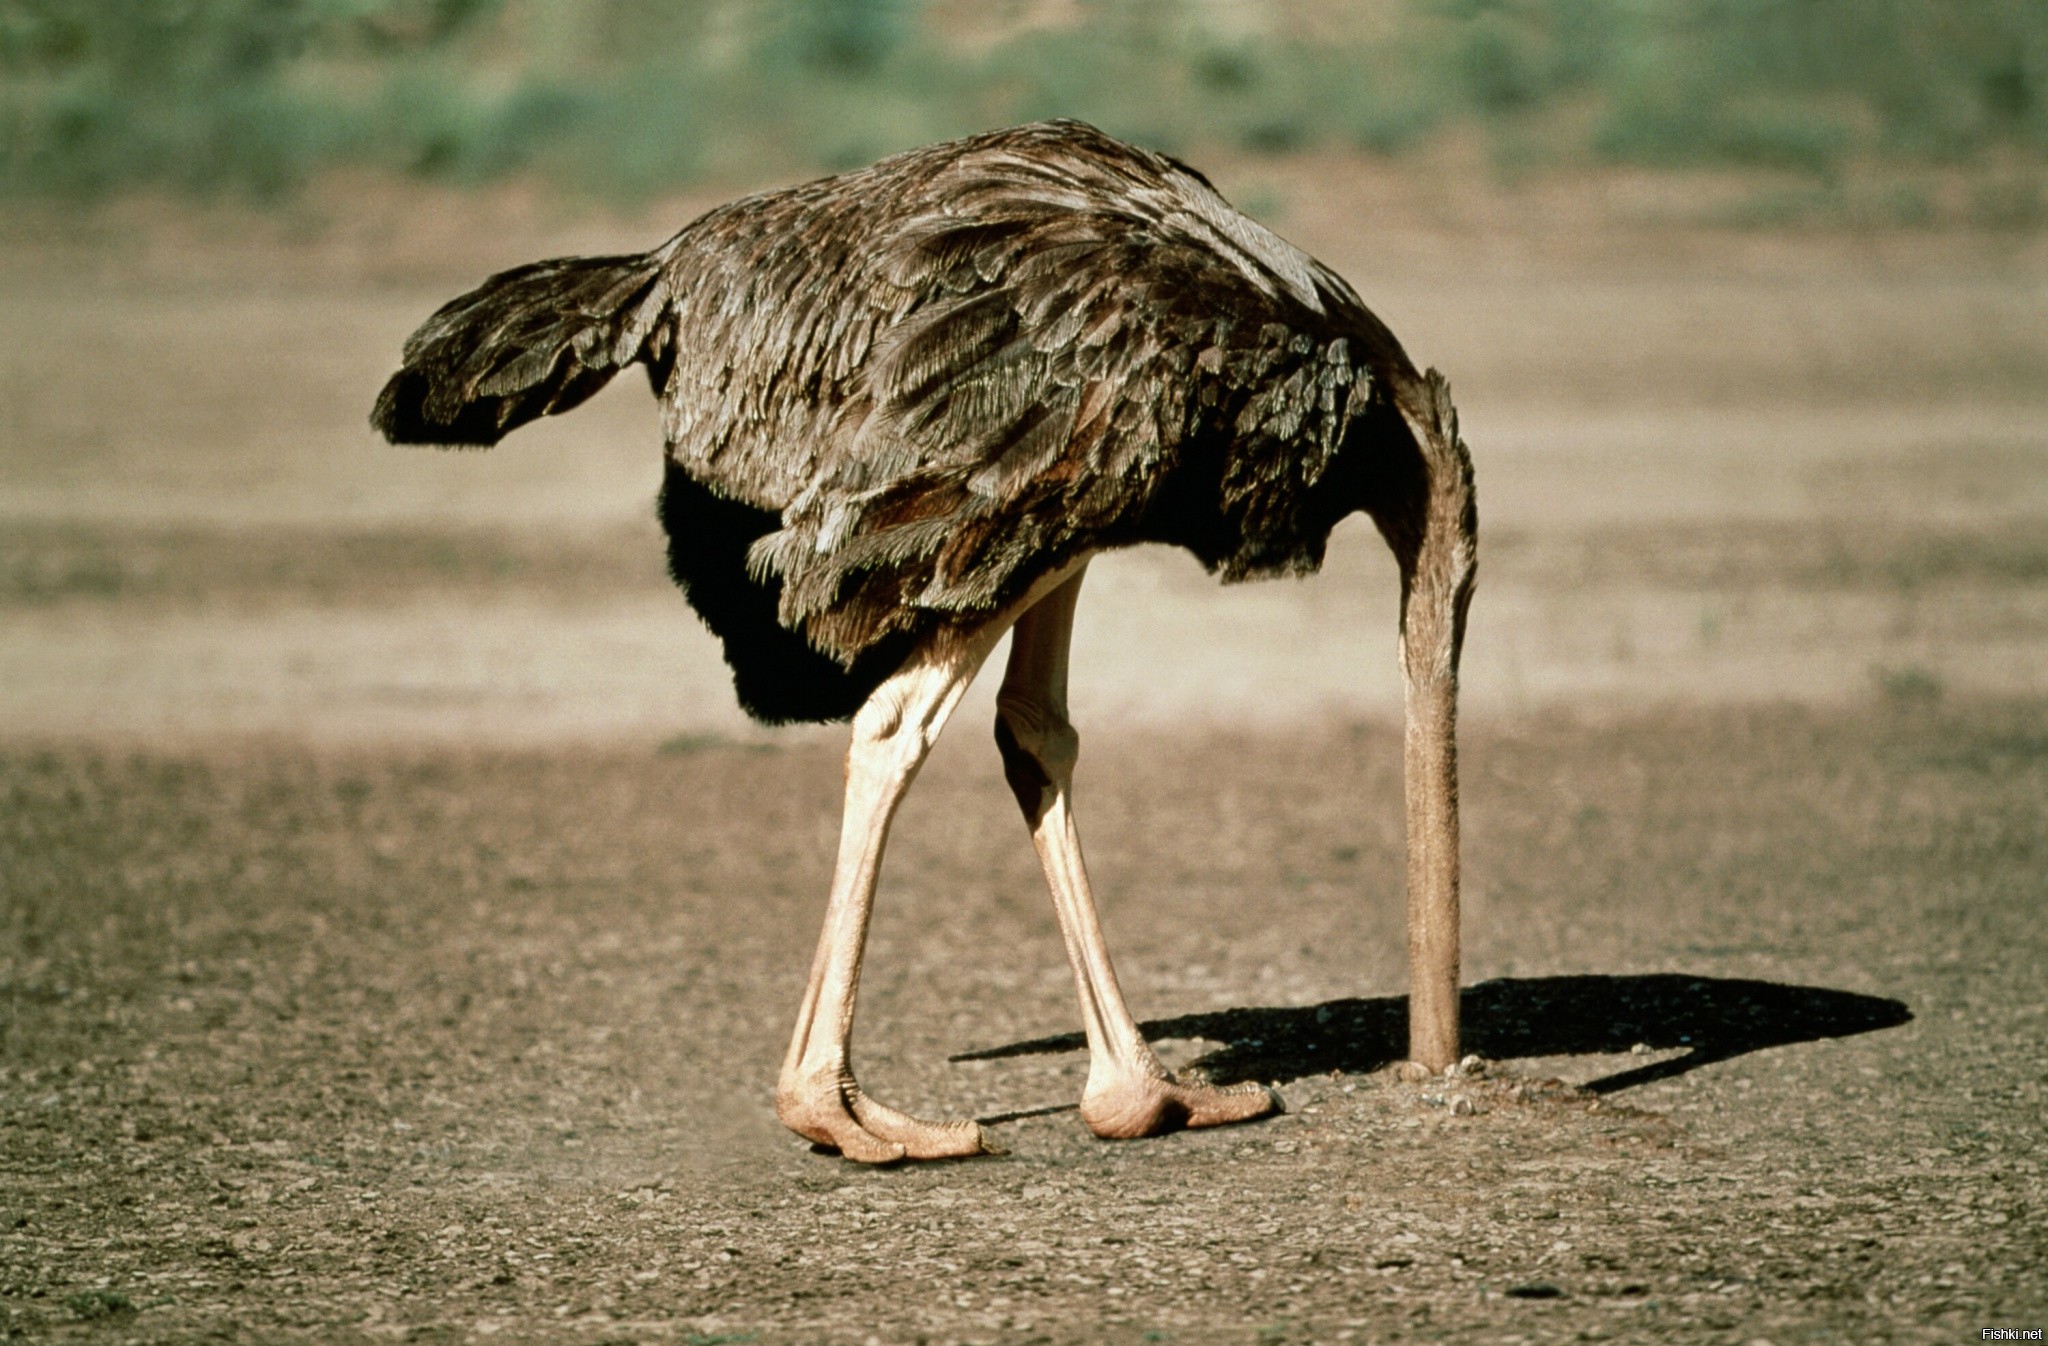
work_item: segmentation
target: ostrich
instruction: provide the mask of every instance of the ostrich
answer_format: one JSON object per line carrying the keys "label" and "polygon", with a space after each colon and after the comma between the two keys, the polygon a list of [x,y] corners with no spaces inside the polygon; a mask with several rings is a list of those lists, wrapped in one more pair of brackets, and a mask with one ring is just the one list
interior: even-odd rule
{"label": "ostrich", "polygon": [[967,685],[1006,631],[1011,639],[994,728],[1003,766],[1041,861],[1075,978],[1091,1061],[1079,1112],[1100,1137],[1134,1137],[1258,1118],[1282,1106],[1264,1086],[1216,1087],[1166,1070],[1127,1009],[1098,922],[1070,801],[1078,738],[1066,709],[1069,638],[1084,570],[1097,552],[1152,541],[1182,546],[1225,581],[1316,571],[1333,525],[1363,509],[1394,551],[1400,573],[1412,1061],[1440,1071],[1458,1056],[1458,831],[1454,733],[1457,669],[1477,556],[1472,469],[1444,378],[1417,369],[1344,279],[1234,209],[1196,169],[1064,119],[1007,129],[898,154],[867,168],[719,206],[648,254],[547,260],[498,274],[433,314],[411,338],[371,417],[390,442],[488,446],[522,423],[577,406],[628,364],[644,365],[661,409],[667,461],[660,505],[673,577],[723,646],[742,707],[763,723],[852,721],[842,829],[822,933],[774,1099],[782,1123],[821,1147],[870,1164],[993,1152],[977,1122],[920,1120],[866,1096],[850,1058],[856,991],[882,851],[894,812]]}

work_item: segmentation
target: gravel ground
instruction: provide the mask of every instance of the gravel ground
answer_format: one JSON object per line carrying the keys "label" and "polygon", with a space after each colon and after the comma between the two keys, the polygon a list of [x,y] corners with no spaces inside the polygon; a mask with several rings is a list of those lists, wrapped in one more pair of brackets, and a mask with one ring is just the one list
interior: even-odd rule
{"label": "gravel ground", "polygon": [[990,750],[963,725],[912,795],[886,875],[860,1034],[862,1077],[877,1095],[926,1113],[995,1117],[1008,1157],[875,1172],[813,1153],[775,1126],[767,1099],[820,907],[836,807],[834,751],[681,741],[653,750],[478,751],[227,744],[151,753],[55,741],[0,750],[0,1321],[9,1335],[112,1340],[1055,1341],[1618,1340],[1944,1342],[2048,1321],[2048,1184],[2041,1171],[2048,707],[1903,699],[1832,711],[1732,709],[1478,724],[1468,736],[1470,1041],[1492,1060],[1465,1078],[1404,1083],[1389,1067],[1401,1038],[1397,736],[1377,722],[1264,734],[1098,734],[1084,757],[1082,816],[1125,980],[1174,1061],[1279,1084],[1290,1111],[1270,1123],[1115,1145],[1090,1139],[1072,1112],[1082,1065],[1056,932]]}

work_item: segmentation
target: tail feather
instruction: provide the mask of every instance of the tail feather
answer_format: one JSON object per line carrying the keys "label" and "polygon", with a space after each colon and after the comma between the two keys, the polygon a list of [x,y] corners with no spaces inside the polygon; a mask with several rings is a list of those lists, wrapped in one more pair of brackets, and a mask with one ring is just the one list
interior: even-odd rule
{"label": "tail feather", "polygon": [[669,358],[672,336],[664,317],[672,310],[660,256],[646,255],[552,259],[501,273],[435,312],[404,344],[403,365],[384,386],[371,415],[371,424],[392,443],[489,446],[528,420],[574,408],[605,385],[619,369],[638,360],[657,365]]}

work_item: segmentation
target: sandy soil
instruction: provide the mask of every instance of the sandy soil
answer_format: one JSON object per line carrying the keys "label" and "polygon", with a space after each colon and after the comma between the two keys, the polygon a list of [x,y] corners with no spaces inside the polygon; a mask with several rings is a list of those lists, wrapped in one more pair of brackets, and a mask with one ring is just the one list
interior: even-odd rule
{"label": "sandy soil", "polygon": [[170,753],[21,745],[0,756],[6,823],[3,1308],[10,1331],[126,1339],[972,1341],[1618,1340],[1944,1342],[2048,1315],[2040,1118],[2048,1067],[2040,880],[2048,850],[2048,715],[2038,703],[1861,714],[1714,709],[1595,724],[1553,713],[1469,737],[1469,1034],[1498,1063],[1483,1080],[1404,1086],[1384,1070],[1401,1043],[1397,736],[1377,724],[1235,734],[1097,736],[1083,766],[1088,838],[1126,982],[1174,1060],[1278,1083],[1292,1111],[1267,1124],[1113,1146],[1089,1138],[1070,1109],[1082,1081],[1071,989],[1026,843],[980,733],[941,754],[899,827],[864,1000],[860,1066],[876,1095],[931,1114],[994,1117],[1009,1158],[884,1173],[813,1155],[774,1125],[767,1100],[830,863],[838,759],[828,748],[505,751],[248,747]]}
{"label": "sandy soil", "polygon": [[1391,568],[1368,529],[1346,528],[1317,582],[1217,590],[1183,557],[1132,553],[1097,563],[1076,635],[1084,826],[1125,983],[1174,1061],[1279,1084],[1291,1112],[1259,1126],[1108,1146],[1079,1127],[1072,991],[1042,888],[989,747],[982,688],[906,807],[885,879],[859,1038],[868,1087],[915,1110],[996,1118],[1009,1158],[875,1174],[815,1155],[775,1127],[767,1097],[815,932],[836,818],[837,734],[757,731],[732,711],[716,651],[660,575],[652,408],[632,387],[484,456],[400,452],[372,443],[362,415],[405,331],[479,271],[550,251],[634,245],[666,226],[517,215],[473,250],[453,222],[284,237],[172,229],[62,240],[0,229],[0,887],[0,1333],[65,1339],[735,1341],[1960,1341],[1989,1326],[2048,1327],[2048,1186],[2040,1169],[2048,991],[2048,338],[2040,248],[2010,239],[1719,236],[1657,223],[1577,237],[1564,207],[1448,224],[1422,196],[1395,200],[1380,250],[1359,244],[1370,180],[1293,199],[1293,236],[1346,269],[1418,354],[1453,373],[1478,463],[1485,541],[1468,661],[1468,1026],[1484,1075],[1411,1086],[1386,1071],[1401,1038],[1400,827]]}

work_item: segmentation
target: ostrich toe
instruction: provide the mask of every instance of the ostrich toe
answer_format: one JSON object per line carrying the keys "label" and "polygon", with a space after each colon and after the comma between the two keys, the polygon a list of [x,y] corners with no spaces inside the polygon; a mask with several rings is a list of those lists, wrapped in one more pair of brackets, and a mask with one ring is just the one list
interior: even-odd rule
{"label": "ostrich toe", "polygon": [[935,1122],[919,1119],[867,1097],[849,1071],[785,1085],[777,1091],[776,1116],[793,1132],[850,1160],[868,1164],[888,1164],[906,1160],[952,1159],[1002,1153],[974,1120]]}
{"label": "ostrich toe", "polygon": [[1079,1107],[1084,1121],[1095,1134],[1106,1139],[1127,1139],[1157,1135],[1180,1129],[1208,1127],[1253,1120],[1283,1111],[1284,1103],[1276,1092],[1253,1081],[1224,1087],[1182,1082],[1170,1076],[1162,1077],[1146,1074],[1122,1076],[1112,1085],[1087,1093]]}

